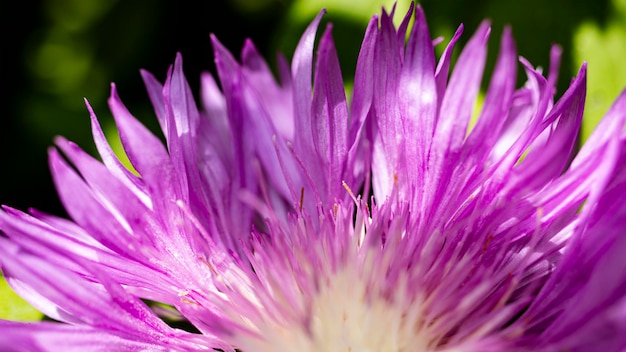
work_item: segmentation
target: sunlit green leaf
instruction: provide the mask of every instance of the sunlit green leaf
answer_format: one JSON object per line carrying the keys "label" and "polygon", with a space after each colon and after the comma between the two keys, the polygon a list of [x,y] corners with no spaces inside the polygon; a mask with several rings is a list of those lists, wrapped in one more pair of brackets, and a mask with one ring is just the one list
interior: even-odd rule
{"label": "sunlit green leaf", "polygon": [[10,287],[4,278],[0,276],[0,319],[4,319],[16,321],[35,321],[40,320],[44,315],[16,294]]}
{"label": "sunlit green leaf", "polygon": [[582,137],[585,141],[622,89],[626,78],[626,0],[612,0],[613,9],[611,17],[605,26],[590,22],[585,23],[580,26],[574,36],[574,55],[577,62],[588,61],[588,86],[586,106],[582,130]]}

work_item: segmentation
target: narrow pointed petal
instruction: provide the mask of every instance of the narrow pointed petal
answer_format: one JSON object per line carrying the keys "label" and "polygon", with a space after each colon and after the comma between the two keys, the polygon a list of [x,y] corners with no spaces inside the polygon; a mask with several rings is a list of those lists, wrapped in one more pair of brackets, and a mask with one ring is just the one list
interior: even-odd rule
{"label": "narrow pointed petal", "polygon": [[36,292],[40,292],[53,303],[62,308],[78,321],[94,326],[98,326],[115,331],[125,331],[129,334],[135,333],[144,334],[151,330],[155,330],[167,334],[169,328],[161,321],[144,305],[137,299],[132,297],[120,289],[116,289],[114,285],[110,287],[104,283],[107,290],[114,290],[114,292],[102,290],[100,285],[89,282],[72,273],[49,266],[42,260],[20,250],[2,240],[3,244],[0,249],[3,259],[2,264],[3,270],[8,277],[18,277],[24,282],[31,286]]}
{"label": "narrow pointed petal", "polygon": [[89,350],[94,351],[119,351],[128,352],[151,351],[168,351],[169,347],[141,341],[135,341],[117,336],[108,331],[88,327],[59,324],[48,322],[35,324],[0,321],[0,328],[4,332],[0,337],[0,350],[7,351],[17,351],[16,346],[20,346],[20,350],[37,351],[60,351],[77,352]]}
{"label": "narrow pointed petal", "polygon": [[162,131],[164,135],[168,138],[169,137],[168,126],[168,122],[166,117],[165,108],[165,103],[163,97],[163,85],[149,72],[145,70],[140,70],[140,73],[144,82],[146,89]]}
{"label": "narrow pointed petal", "polygon": [[443,97],[441,109],[435,132],[434,143],[441,149],[433,152],[437,159],[440,154],[454,152],[459,149],[465,137],[472,109],[478,94],[486,58],[486,43],[490,31],[489,24],[485,22],[478,29],[461,54],[451,78],[446,93]]}
{"label": "narrow pointed petal", "polygon": [[569,160],[581,125],[586,92],[586,66],[583,66],[577,77],[564,95],[554,107],[550,114],[556,113],[560,115],[559,120],[554,123],[555,127],[545,131],[550,135],[545,143],[533,145],[521,164],[515,168],[511,187],[522,187],[527,189],[543,185],[555,178],[560,176]]}
{"label": "narrow pointed petal", "polygon": [[295,50],[292,62],[293,92],[294,119],[295,127],[298,134],[294,141],[294,145],[298,154],[312,153],[312,129],[310,103],[312,95],[312,86],[311,81],[313,66],[313,51],[316,33],[318,26],[325,11],[321,11],[306,29],[301,38]]}
{"label": "narrow pointed petal", "polygon": [[377,31],[378,21],[378,17],[374,16],[370,21],[367,27],[361,46],[357,62],[354,81],[354,89],[352,98],[351,113],[351,118],[352,122],[350,132],[350,140],[356,140],[357,136],[361,131],[365,122],[372,103],[374,86],[373,68],[374,62],[374,52],[377,40],[378,30]]}
{"label": "narrow pointed petal", "polygon": [[[294,140],[294,120],[292,117],[293,111],[293,100],[291,92],[289,85],[283,86],[279,86],[275,79],[268,65],[262,57],[254,45],[251,40],[246,40],[242,53],[242,67],[247,80],[255,89],[258,94],[259,99],[276,129],[277,133],[289,140]],[[289,77],[284,78],[289,81]]]}
{"label": "narrow pointed petal", "polygon": [[403,154],[402,125],[397,96],[401,67],[401,58],[395,31],[391,18],[383,11],[380,21],[380,27],[374,53],[374,77],[373,108],[376,112],[375,129],[375,138],[373,142],[373,148],[372,167],[380,172],[374,173],[372,178],[374,195],[378,199],[384,199],[390,194],[398,178],[398,171],[399,161],[404,158]]}
{"label": "narrow pointed petal", "polygon": [[112,87],[109,105],[119,130],[121,140],[125,150],[131,162],[145,181],[149,192],[157,196],[152,198],[160,201],[155,204],[164,209],[171,208],[171,204],[176,200],[186,197],[186,186],[184,180],[178,176],[161,141],[133,117],[120,100],[114,84]]}
{"label": "narrow pointed petal", "polygon": [[127,255],[132,255],[128,248],[119,243],[120,238],[128,237],[127,241],[133,241],[128,225],[123,219],[117,218],[106,209],[84,182],[63,160],[56,150],[50,149],[49,154],[51,172],[61,200],[72,219],[93,236],[97,241],[119,253],[127,253]]}
{"label": "narrow pointed petal", "polygon": [[444,94],[445,94],[448,82],[448,76],[454,48],[457,42],[460,38],[463,33],[464,27],[462,23],[457,29],[454,34],[450,41],[444,50],[440,59],[437,66],[435,75],[437,83],[437,96],[440,97],[438,104],[438,108],[440,108],[442,103]]}
{"label": "narrow pointed petal", "polygon": [[334,198],[342,198],[343,191],[342,180],[352,187],[352,180],[345,177],[353,175],[345,173],[348,148],[348,113],[346,99],[337,55],[331,35],[332,26],[328,26],[321,39],[318,51],[318,59],[316,67],[314,92],[312,104],[313,128],[313,141],[320,164],[320,172],[311,171],[314,179],[321,179],[316,184],[323,184],[327,188],[322,190],[323,202],[332,202]]}
{"label": "narrow pointed petal", "polygon": [[120,161],[112,149],[106,138],[95,114],[92,108],[88,102],[86,102],[87,107],[90,114],[92,130],[92,133],[96,147],[104,164],[114,176],[122,182],[139,197],[140,197],[145,204],[151,207],[151,201],[146,193],[145,194],[144,186],[136,175],[129,171]]}
{"label": "narrow pointed petal", "polygon": [[477,162],[480,163],[496,142],[504,125],[513,97],[517,74],[517,56],[510,28],[506,27],[503,33],[500,46],[500,51],[497,64],[492,76],[489,88],[487,92],[481,113],[475,126],[474,126],[465,143],[466,153],[466,157],[475,156],[478,158]]}
{"label": "narrow pointed petal", "polygon": [[426,166],[434,132],[437,115],[437,103],[438,99],[435,78],[435,60],[432,42],[423,11],[418,5],[415,15],[415,22],[407,44],[402,72],[400,77],[399,90],[398,89],[404,136],[411,136],[405,139],[405,154],[408,158],[404,161],[407,172],[404,180],[400,180],[401,183],[409,180],[422,179],[426,173]]}
{"label": "narrow pointed petal", "polygon": [[429,171],[424,178],[424,188],[430,190],[424,198],[422,207],[430,208],[430,213],[425,214],[426,218],[438,217],[443,205],[456,198],[455,192],[451,192],[442,199],[457,167],[462,162],[459,158],[461,149],[466,136],[472,109],[477,97],[482,77],[482,73],[486,58],[486,44],[490,31],[488,22],[483,22],[462,52],[459,58],[448,87],[442,101],[429,154],[429,161],[426,167]]}
{"label": "narrow pointed petal", "polygon": [[[404,46],[406,39],[406,35],[409,23],[413,17],[413,12],[415,7],[415,3],[411,2],[409,6],[409,9],[405,15],[397,30],[397,37],[399,44],[401,58],[404,56]],[[393,12],[395,12],[395,3],[394,8],[390,17],[393,18]]]}

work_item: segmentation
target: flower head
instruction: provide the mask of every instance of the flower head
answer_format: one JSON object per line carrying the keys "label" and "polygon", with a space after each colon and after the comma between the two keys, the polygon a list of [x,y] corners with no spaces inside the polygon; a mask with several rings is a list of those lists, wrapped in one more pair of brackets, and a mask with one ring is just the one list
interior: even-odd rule
{"label": "flower head", "polygon": [[121,101],[113,84],[109,103],[126,152],[138,174],[128,171],[114,155],[90,106],[92,128],[101,163],[61,137],[49,153],[53,179],[72,221],[33,211],[28,214],[6,207],[0,214],[0,264],[12,288],[56,322],[26,323],[0,321],[1,349],[66,350],[102,350],[385,351],[621,350],[626,348],[626,204],[625,142],[626,92],[621,95],[583,148],[574,152],[585,99],[586,65],[582,66],[564,95],[554,101],[560,51],[554,47],[547,78],[524,59],[519,59],[528,79],[524,86],[515,88],[518,62],[510,29],[503,32],[499,56],[477,121],[470,122],[482,79],[490,30],[487,21],[476,30],[451,70],[451,55],[464,27],[459,28],[437,62],[423,10],[412,7],[397,30],[386,12],[369,22],[359,55],[352,98],[348,104],[329,25],[320,39],[314,60],[314,42],[322,12],[305,31],[290,65],[280,60],[278,83],[250,41],[246,42],[239,62],[212,37],[220,87],[211,75],[202,76],[202,110],[197,108],[183,74],[179,55],[162,84],[148,72],[141,71],[167,146],[134,118]]}

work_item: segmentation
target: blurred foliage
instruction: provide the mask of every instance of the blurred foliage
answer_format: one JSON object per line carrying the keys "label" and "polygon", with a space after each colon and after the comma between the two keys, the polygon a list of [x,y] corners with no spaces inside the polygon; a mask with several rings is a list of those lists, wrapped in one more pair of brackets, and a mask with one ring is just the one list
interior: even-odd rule
{"label": "blurred foliage", "polygon": [[626,87],[626,0],[613,0],[611,14],[606,24],[602,24],[595,21],[586,21],[579,26],[574,35],[574,53],[575,61],[588,61],[588,81],[587,96],[582,133],[583,141],[587,138],[618,95]]}
{"label": "blurred foliage", "polygon": [[[331,22],[344,77],[350,85],[364,30],[372,14],[379,13],[381,5],[390,10],[393,0],[362,0],[357,7],[350,0],[232,0],[228,1],[100,0],[36,0],[28,2],[2,2],[3,28],[6,45],[1,56],[7,89],[2,96],[3,126],[0,130],[2,177],[0,184],[0,203],[24,209],[30,206],[64,216],[47,170],[46,150],[55,135],[63,135],[93,153],[88,114],[81,99],[86,96],[99,117],[108,136],[116,148],[121,148],[106,103],[110,81],[116,82],[122,98],[132,112],[152,129],[158,127],[137,70],[143,66],[162,80],[177,51],[185,57],[185,71],[193,90],[197,95],[200,71],[213,69],[209,34],[214,32],[223,44],[237,55],[245,37],[251,37],[261,52],[274,64],[274,54],[279,50],[290,56],[303,30],[323,6],[329,10],[323,22]],[[589,60],[589,94],[584,131],[585,137],[626,83],[626,1],[542,0],[511,1],[487,0],[425,0],[420,3],[425,9],[432,35],[449,39],[460,22],[465,24],[464,43],[484,18],[489,18],[493,25],[487,75],[493,66],[503,25],[512,25],[519,54],[542,67],[548,66],[550,44],[558,43],[564,50],[559,91],[563,91],[584,60]],[[16,319],[37,319],[39,315],[28,308],[22,313],[14,314],[21,306],[4,283],[0,288],[2,303],[0,317]],[[395,20],[400,21],[410,3],[406,0],[398,2]]]}

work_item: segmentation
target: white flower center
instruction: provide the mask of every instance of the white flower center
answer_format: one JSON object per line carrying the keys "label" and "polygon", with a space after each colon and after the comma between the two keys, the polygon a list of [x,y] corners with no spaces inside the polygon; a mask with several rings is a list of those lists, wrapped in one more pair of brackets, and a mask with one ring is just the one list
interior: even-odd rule
{"label": "white flower center", "polygon": [[[377,286],[366,282],[352,264],[332,275],[315,296],[309,307],[304,307],[305,311],[310,311],[310,319],[304,319],[301,323],[295,322],[279,326],[256,326],[262,338],[244,338],[240,349],[245,352],[251,351],[268,352],[272,351],[325,352],[372,352],[387,351],[391,352],[428,351],[428,341],[421,327],[421,302],[417,301],[407,304],[404,295],[397,294],[391,301],[379,296],[374,292],[368,292],[368,287]],[[404,292],[404,288],[399,287],[397,292]]]}

